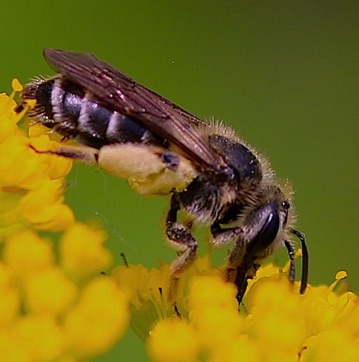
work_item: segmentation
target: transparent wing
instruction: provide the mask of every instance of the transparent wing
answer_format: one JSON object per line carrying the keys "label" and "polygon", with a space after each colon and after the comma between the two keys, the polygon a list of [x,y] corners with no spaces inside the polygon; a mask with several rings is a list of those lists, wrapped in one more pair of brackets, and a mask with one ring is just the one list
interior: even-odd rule
{"label": "transparent wing", "polygon": [[136,120],[152,132],[166,139],[180,149],[186,157],[195,162],[203,168],[217,171],[226,166],[222,158],[210,149],[197,130],[199,125],[210,126],[206,123],[152,91],[137,83],[108,64],[98,59],[92,54],[65,51],[53,49],[44,49],[44,56],[52,68],[71,80],[87,89],[97,98],[114,110],[118,112],[129,116]]}

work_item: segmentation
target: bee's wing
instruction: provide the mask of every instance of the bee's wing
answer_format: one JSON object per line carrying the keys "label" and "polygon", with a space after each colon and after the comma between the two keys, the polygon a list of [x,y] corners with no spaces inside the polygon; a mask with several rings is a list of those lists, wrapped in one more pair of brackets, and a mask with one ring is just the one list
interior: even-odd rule
{"label": "bee's wing", "polygon": [[53,49],[44,49],[44,56],[52,68],[71,80],[87,89],[97,98],[116,111],[129,116],[138,121],[152,132],[166,139],[179,148],[187,158],[208,169],[218,170],[225,165],[224,161],[205,143],[196,129],[200,124],[209,125],[159,95],[142,86],[120,72],[110,65],[98,59],[93,54],[70,52]]}

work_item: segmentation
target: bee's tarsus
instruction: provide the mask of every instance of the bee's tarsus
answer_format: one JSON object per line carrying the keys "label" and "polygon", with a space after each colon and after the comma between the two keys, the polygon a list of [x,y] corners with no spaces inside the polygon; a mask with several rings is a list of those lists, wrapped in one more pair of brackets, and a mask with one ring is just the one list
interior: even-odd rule
{"label": "bee's tarsus", "polygon": [[295,280],[295,251],[293,246],[291,242],[287,240],[284,241],[284,242],[288,252],[289,259],[290,259],[289,276],[289,280],[292,284]]}
{"label": "bee's tarsus", "polygon": [[304,233],[294,229],[291,229],[290,232],[294,235],[300,240],[302,249],[302,270],[301,279],[300,294],[304,294],[305,290],[306,290],[308,282],[309,270],[309,253]]}

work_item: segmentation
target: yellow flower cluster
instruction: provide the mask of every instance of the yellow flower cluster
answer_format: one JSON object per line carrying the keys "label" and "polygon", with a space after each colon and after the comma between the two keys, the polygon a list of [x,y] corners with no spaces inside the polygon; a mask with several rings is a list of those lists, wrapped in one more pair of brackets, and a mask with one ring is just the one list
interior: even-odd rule
{"label": "yellow flower cluster", "polygon": [[[124,334],[129,322],[128,299],[111,277],[100,274],[112,265],[112,255],[104,246],[106,235],[101,230],[76,222],[72,210],[64,202],[64,178],[71,168],[71,161],[37,151],[52,149],[55,143],[36,125],[31,127],[30,137],[16,125],[24,115],[13,112],[16,105],[13,98],[16,91],[21,91],[22,86],[14,80],[12,95],[0,94],[0,241],[2,245],[0,263],[0,361],[75,361],[90,358],[104,353]],[[39,235],[39,231],[62,232],[56,245],[50,238]]]}
{"label": "yellow flower cluster", "polygon": [[[359,297],[349,292],[336,293],[333,288],[347,275],[343,272],[338,273],[332,286],[309,287],[304,295],[299,295],[299,286],[290,284],[287,279],[288,267],[282,269],[269,265],[259,270],[255,279],[250,283],[238,313],[235,286],[223,281],[221,270],[211,267],[209,256],[199,258],[180,280],[175,306],[167,302],[169,265],[162,265],[160,269],[147,270],[141,265],[116,267],[110,275],[102,275],[112,265],[112,254],[103,246],[107,235],[101,230],[75,221],[72,210],[65,204],[63,196],[65,177],[73,165],[69,160],[42,152],[51,149],[57,145],[39,125],[31,125],[29,136],[17,125],[26,111],[15,113],[14,94],[22,89],[18,81],[13,81],[13,95],[0,94],[0,332],[0,360],[25,362],[46,361],[66,362],[91,359],[109,350],[125,333],[131,314],[133,327],[139,336],[146,340],[148,353],[152,360],[161,362],[220,361],[359,361]],[[61,232],[58,242],[52,242],[50,232]],[[41,235],[41,231],[47,231],[47,237]]]}
{"label": "yellow flower cluster", "polygon": [[[37,153],[34,149],[42,150],[53,148],[55,141],[50,140],[48,136],[44,134],[29,138],[17,125],[24,114],[16,114],[14,110],[16,104],[13,98],[14,94],[10,97],[3,93],[0,97],[0,192],[0,235],[5,235],[8,231],[30,225],[39,230],[59,231],[74,222],[74,216],[72,211],[63,201],[64,178],[71,168],[72,162],[68,159]],[[21,91],[21,86],[17,81],[13,81],[14,91]]]}
{"label": "yellow flower cluster", "polygon": [[[132,284],[132,299],[133,322],[136,330],[142,329],[139,334],[147,337],[148,353],[154,361],[208,361],[212,362],[229,361],[338,361],[359,361],[359,297],[350,292],[336,294],[333,290],[339,281],[346,276],[345,272],[338,273],[335,282],[330,286],[309,287],[304,295],[299,294],[299,284],[291,285],[288,281],[287,272],[271,264],[259,270],[256,279],[250,283],[239,313],[236,298],[236,290],[234,286],[223,281],[217,270],[210,267],[208,258],[197,260],[195,267],[185,274],[184,278],[189,285],[189,290],[182,289],[182,295],[176,300],[176,306],[169,306],[164,300],[162,287],[166,285],[158,270],[147,271],[141,266],[118,267],[114,271],[113,276],[121,286],[131,286],[125,280],[141,280],[141,284]],[[165,274],[169,268],[164,267]]]}

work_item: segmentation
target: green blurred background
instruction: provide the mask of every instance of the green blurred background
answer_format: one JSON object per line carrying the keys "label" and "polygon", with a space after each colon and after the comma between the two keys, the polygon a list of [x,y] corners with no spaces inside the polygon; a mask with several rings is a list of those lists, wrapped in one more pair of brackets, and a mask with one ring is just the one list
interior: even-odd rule
{"label": "green blurred background", "polygon": [[[295,190],[295,203],[298,216],[298,228],[307,235],[310,252],[310,280],[311,284],[330,283],[338,270],[344,269],[349,272],[348,282],[354,291],[359,292],[358,242],[359,200],[358,86],[359,78],[359,3],[355,1],[172,1],[67,1],[55,2],[14,0],[0,4],[1,56],[0,81],[2,90],[9,91],[11,79],[16,76],[24,83],[37,74],[48,75],[52,73],[42,58],[42,48],[49,47],[95,53],[140,82],[202,118],[208,119],[213,116],[234,127],[246,140],[269,158],[280,179],[289,179]],[[115,251],[118,263],[122,263],[119,253],[124,252],[130,262],[156,266],[159,260],[170,262],[176,254],[164,242],[163,222],[168,200],[161,198],[143,198],[131,191],[125,181],[112,178],[93,168],[76,165],[69,178],[70,184],[66,196],[80,220],[100,219],[109,235],[109,246]],[[131,334],[110,353],[98,360],[146,360],[143,343]],[[285,261],[285,252],[279,252],[275,258]]]}

